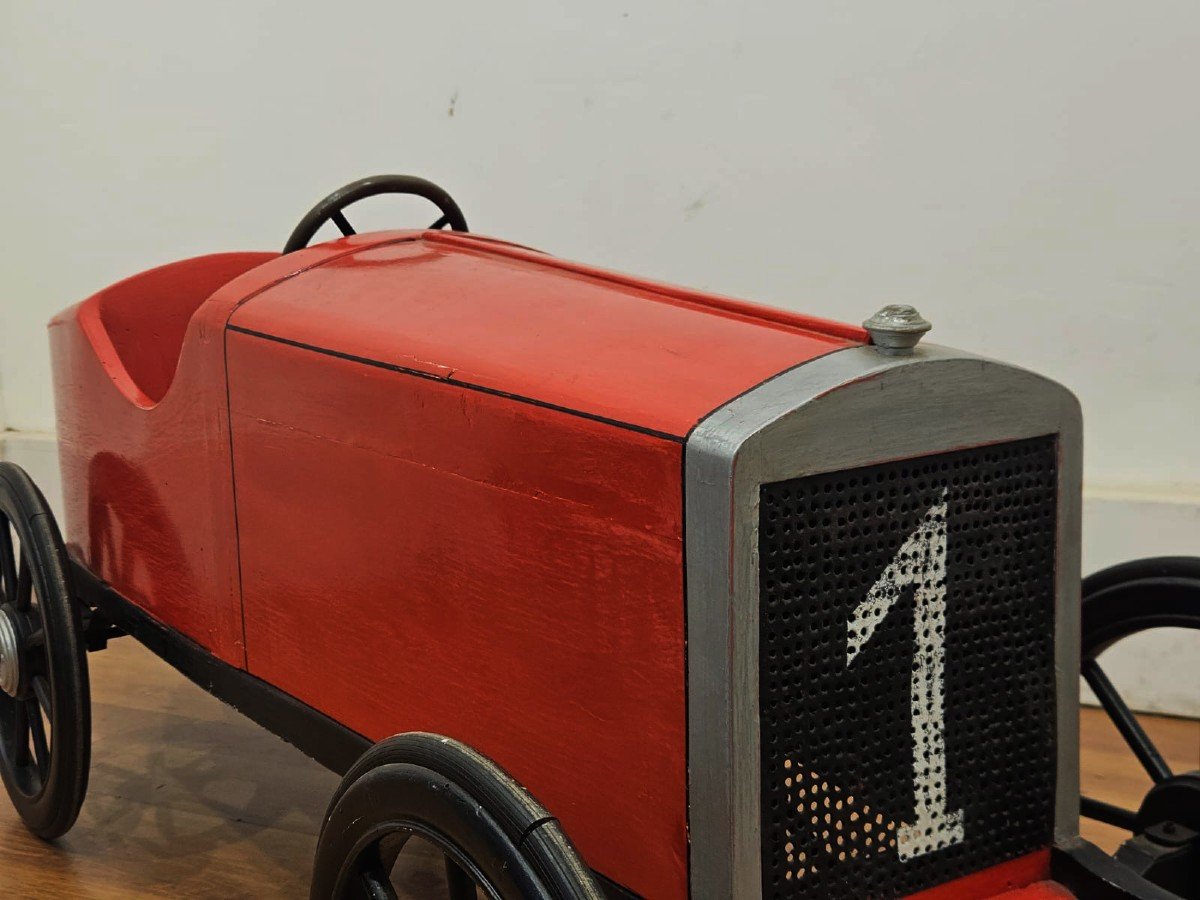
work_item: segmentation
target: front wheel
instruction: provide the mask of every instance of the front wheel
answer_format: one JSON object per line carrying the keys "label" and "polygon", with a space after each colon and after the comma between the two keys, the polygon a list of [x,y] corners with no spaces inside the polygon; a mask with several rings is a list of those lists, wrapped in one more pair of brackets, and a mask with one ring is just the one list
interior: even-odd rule
{"label": "front wheel", "polygon": [[392,871],[405,848],[416,844],[443,857],[445,873],[439,884],[423,884],[418,891],[423,898],[439,893],[454,900],[594,900],[604,898],[595,880],[555,821],[523,788],[494,763],[462,744],[438,735],[415,733],[395,736],[373,746],[349,771],[331,802],[318,842],[310,900],[396,900],[401,896]]}
{"label": "front wheel", "polygon": [[30,832],[49,841],[62,835],[74,824],[86,793],[90,756],[90,693],[80,615],[70,587],[68,560],[57,526],[42,494],[23,470],[7,461],[0,464],[0,776],[16,809]]}

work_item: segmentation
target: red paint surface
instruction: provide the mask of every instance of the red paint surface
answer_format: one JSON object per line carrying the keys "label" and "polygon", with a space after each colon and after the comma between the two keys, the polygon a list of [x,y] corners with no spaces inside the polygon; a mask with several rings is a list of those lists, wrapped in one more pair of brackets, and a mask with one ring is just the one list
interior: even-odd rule
{"label": "red paint surface", "polygon": [[997,900],[1063,900],[1063,898],[1074,898],[1076,895],[1066,888],[1056,882],[1048,881],[1041,881],[1024,888],[1019,889],[999,895]]}
{"label": "red paint surface", "polygon": [[224,360],[224,331],[229,314],[242,301],[270,285],[361,245],[401,236],[393,233],[311,248],[282,259],[271,253],[218,254],[174,263],[126,279],[64,311],[50,323],[59,446],[65,505],[64,533],[75,554],[122,593],[163,622],[202,644],[227,663],[244,666]]}
{"label": "red paint surface", "polygon": [[1049,880],[1051,851],[1047,849],[1026,855],[910,896],[910,900],[975,900],[979,898],[1003,898],[1007,900],[1040,900],[1044,898],[1069,898],[1075,896],[1061,886]]}
{"label": "red paint surface", "polygon": [[499,390],[678,436],[685,435],[698,420],[734,396],[782,370],[863,339],[857,329],[601,272],[521,249],[471,238],[431,234],[420,240],[375,248],[344,256],[304,276],[277,287],[239,309],[230,321],[236,326],[424,372],[433,376]]}
{"label": "red paint surface", "polygon": [[[594,416],[680,438],[710,410],[780,370],[850,344],[855,332],[824,334],[819,323],[556,262],[536,253],[476,239],[428,237],[348,254],[260,294],[232,315],[227,341],[249,668],[253,673],[373,738],[416,729],[444,733],[477,747],[519,778],[562,822],[591,865],[646,897],[687,896],[686,745],[682,548],[681,443],[583,417]],[[578,415],[472,389],[498,391],[585,414]]]}
{"label": "red paint surface", "polygon": [[[94,571],[161,620],[198,641],[228,663],[243,664],[241,617],[237,576],[222,350],[224,320],[229,311],[201,301],[224,283],[271,257],[265,254],[224,254],[176,263],[117,284],[56,317],[51,326],[59,447],[64,489],[66,539]],[[177,330],[188,306],[201,311],[191,317],[186,336]],[[177,368],[163,348],[172,343],[181,349]],[[140,305],[154,313],[139,320],[133,308]]]}
{"label": "red paint surface", "polygon": [[649,897],[686,896],[686,797],[681,515],[681,445],[540,407],[232,333],[228,345],[249,668],[255,674],[375,740],[402,731],[425,730],[460,738],[500,763],[558,816],[591,865]]}

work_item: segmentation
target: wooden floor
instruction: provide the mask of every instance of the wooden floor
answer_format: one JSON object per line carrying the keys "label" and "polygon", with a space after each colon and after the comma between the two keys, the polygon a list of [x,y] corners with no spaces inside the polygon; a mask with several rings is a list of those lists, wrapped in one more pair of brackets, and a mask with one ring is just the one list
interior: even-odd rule
{"label": "wooden floor", "polygon": [[[0,793],[0,898],[239,898],[306,897],[318,828],[338,778],[199,690],[128,638],[90,657],[94,706],[93,763],[88,797],[76,828],[54,846],[42,843],[26,834],[5,798]],[[1084,792],[1133,808],[1150,783],[1100,712],[1086,709],[1082,714]],[[1170,763],[1178,769],[1200,767],[1200,722],[1146,717],[1145,725]],[[438,866],[418,858],[404,875],[410,897],[430,897],[429,880],[439,877]],[[1123,837],[1117,830],[1085,821],[1085,836],[1111,851]]]}

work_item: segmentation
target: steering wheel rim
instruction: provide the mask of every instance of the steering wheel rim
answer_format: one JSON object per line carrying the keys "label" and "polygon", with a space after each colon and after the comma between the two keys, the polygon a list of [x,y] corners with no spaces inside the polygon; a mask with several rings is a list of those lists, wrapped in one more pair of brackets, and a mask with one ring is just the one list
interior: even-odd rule
{"label": "steering wheel rim", "polygon": [[308,211],[291,233],[282,252],[287,254],[306,247],[318,230],[328,221],[332,221],[346,237],[356,233],[343,214],[345,208],[363,199],[382,194],[398,194],[419,196],[429,201],[437,207],[441,215],[428,229],[433,230],[449,226],[453,231],[465,232],[469,230],[463,213],[448,192],[430,181],[411,175],[379,175],[363,178],[342,187],[329,194]]}

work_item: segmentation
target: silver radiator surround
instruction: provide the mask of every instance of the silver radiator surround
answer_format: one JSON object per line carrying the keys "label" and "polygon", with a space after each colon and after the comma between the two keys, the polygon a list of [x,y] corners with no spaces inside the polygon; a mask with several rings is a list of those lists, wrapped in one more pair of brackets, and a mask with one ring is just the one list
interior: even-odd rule
{"label": "silver radiator surround", "polygon": [[1079,814],[1078,719],[1081,476],[1082,424],[1078,400],[1064,387],[1028,371],[934,345],[923,345],[907,356],[887,356],[868,346],[835,352],[782,373],[718,409],[692,431],[685,448],[689,813],[691,898],[761,899],[760,772],[758,705],[758,513],[761,484],[976,446],[1052,434],[1059,436],[1056,610],[1057,769],[1054,838],[1064,844],[1077,837]]}

